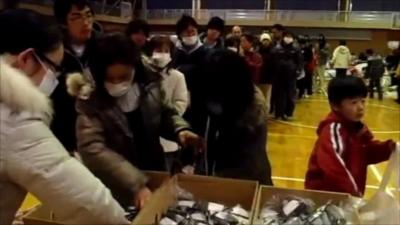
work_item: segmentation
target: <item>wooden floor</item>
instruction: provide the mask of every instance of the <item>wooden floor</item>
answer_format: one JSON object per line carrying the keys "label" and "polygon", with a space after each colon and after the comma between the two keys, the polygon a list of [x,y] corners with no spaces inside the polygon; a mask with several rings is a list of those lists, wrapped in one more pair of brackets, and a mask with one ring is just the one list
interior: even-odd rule
{"label": "wooden floor", "polygon": [[[309,156],[313,148],[316,137],[316,128],[321,120],[327,115],[330,110],[326,97],[320,96],[315,96],[311,98],[302,100],[297,104],[294,122],[287,122],[269,121],[268,126],[269,133],[268,138],[268,152],[272,167],[275,186],[300,189],[303,189],[304,183],[304,178],[308,163]],[[382,101],[374,100],[368,100],[367,105],[367,113],[365,121],[373,132],[376,138],[383,140],[389,139],[400,140],[400,106],[391,99],[386,99]],[[377,188],[382,177],[385,167],[385,162],[378,165],[370,167],[368,173],[368,182],[366,197],[371,196]],[[37,200],[29,195],[23,206],[23,210],[37,204]]]}

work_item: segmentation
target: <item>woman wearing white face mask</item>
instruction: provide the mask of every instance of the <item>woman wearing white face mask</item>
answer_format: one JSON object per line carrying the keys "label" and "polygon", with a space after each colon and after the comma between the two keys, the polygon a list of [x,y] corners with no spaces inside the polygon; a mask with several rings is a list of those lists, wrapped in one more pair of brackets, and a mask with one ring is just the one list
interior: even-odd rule
{"label": "woman wearing white face mask", "polygon": [[[155,72],[159,73],[162,78],[162,86],[166,99],[176,110],[180,115],[184,115],[189,103],[189,96],[184,75],[176,69],[171,68],[171,53],[173,49],[173,44],[167,36],[154,36],[149,43],[149,51],[151,55],[143,57],[143,62],[146,67]],[[165,151],[168,169],[171,170],[173,163],[178,157],[178,151],[179,147],[177,143],[161,138],[161,143]]]}
{"label": "woman wearing white face mask", "polygon": [[[191,132],[188,123],[182,119],[175,110],[167,106],[161,87],[161,78],[159,74],[143,66],[139,52],[129,38],[121,33],[106,35],[96,43],[96,50],[88,62],[96,84],[96,88],[89,98],[79,99],[77,103],[78,118],[77,123],[78,150],[85,165],[101,180],[110,188],[113,194],[122,205],[127,206],[134,204],[141,208],[152,194],[146,186],[147,178],[140,170],[166,171],[166,166],[164,154],[159,138],[162,135],[172,140],[177,141],[184,146],[197,144],[201,148],[203,143],[199,137]],[[75,74],[68,79],[70,93],[79,96],[83,78]]]}
{"label": "woman wearing white face mask", "polygon": [[55,72],[63,56],[63,47],[59,31],[45,22],[44,18],[31,11],[18,9],[0,12],[0,27],[7,32],[1,33],[0,52],[0,178],[1,195],[0,214],[0,224],[11,224],[17,211],[24,199],[27,192],[34,194],[38,199],[53,210],[59,222],[63,224],[129,224],[124,215],[124,211],[113,198],[109,190],[80,163],[68,155],[64,148],[51,132],[48,126],[52,116],[52,108],[48,97],[57,85]]}

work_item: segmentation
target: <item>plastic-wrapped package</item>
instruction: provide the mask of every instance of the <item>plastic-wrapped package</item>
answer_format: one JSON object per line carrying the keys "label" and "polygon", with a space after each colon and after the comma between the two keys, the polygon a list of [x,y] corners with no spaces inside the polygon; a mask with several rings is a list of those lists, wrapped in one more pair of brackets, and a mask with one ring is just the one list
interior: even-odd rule
{"label": "plastic-wrapped package", "polygon": [[329,202],[315,210],[315,203],[309,199],[304,199],[292,196],[285,197],[273,196],[273,198],[265,204],[259,215],[259,223],[263,225],[346,225],[347,223],[345,210]]}
{"label": "plastic-wrapped package", "polygon": [[193,195],[189,193],[184,190],[179,188],[179,192],[183,195],[178,194],[178,200],[175,206],[168,209],[164,216],[159,223],[161,225],[231,225],[249,225],[250,219],[250,213],[243,208],[239,205],[232,207],[228,207],[222,204],[214,202],[194,201],[193,199]]}

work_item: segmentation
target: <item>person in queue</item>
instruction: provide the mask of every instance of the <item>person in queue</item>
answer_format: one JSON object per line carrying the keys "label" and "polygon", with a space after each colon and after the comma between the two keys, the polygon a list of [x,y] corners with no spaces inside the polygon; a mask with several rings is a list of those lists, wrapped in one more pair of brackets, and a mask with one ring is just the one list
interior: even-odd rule
{"label": "person in queue", "polygon": [[204,134],[206,123],[206,113],[204,109],[204,98],[202,94],[202,91],[204,84],[202,77],[204,73],[205,59],[207,56],[207,51],[201,42],[198,37],[198,30],[199,26],[195,19],[187,15],[183,15],[178,21],[176,27],[176,33],[179,39],[176,45],[176,49],[173,55],[173,67],[175,68],[184,74],[190,94],[190,105],[184,116],[192,126],[195,132],[199,134]]}
{"label": "person in queue", "polygon": [[239,26],[233,26],[232,29],[232,31],[230,35],[232,37],[240,38],[241,37],[243,33],[242,32],[242,28]]}
{"label": "person in queue", "polygon": [[133,19],[128,25],[125,32],[127,36],[131,39],[142,52],[142,53],[146,54],[148,50],[148,40],[150,33],[150,28],[149,24],[145,21],[141,19]]}
{"label": "person in queue", "polygon": [[94,75],[95,87],[94,92],[89,93],[84,91],[86,86],[91,84],[80,74],[71,75],[68,80],[69,92],[78,98],[76,107],[78,112],[77,127],[78,150],[84,163],[111,191],[116,199],[124,206],[136,205],[140,207],[149,199],[151,192],[146,186],[147,178],[140,170],[165,171],[166,167],[164,152],[160,143],[160,136],[176,141],[185,147],[195,144],[200,151],[204,147],[201,139],[190,131],[190,126],[178,113],[175,109],[171,108],[165,101],[161,87],[161,76],[156,72],[151,71],[144,67],[141,61],[140,52],[131,40],[122,33],[114,33],[106,35],[98,40],[95,50],[89,61],[90,72]]}
{"label": "person in queue", "polygon": [[55,113],[53,121],[51,125],[51,129],[55,135],[69,152],[73,155],[76,148],[76,141],[75,126],[77,115],[75,108],[75,99],[67,93],[66,80],[69,73],[78,72],[82,73],[87,71],[87,62],[95,38],[100,33],[94,30],[94,13],[87,0],[54,0],[54,14],[64,34],[64,58],[61,65],[62,71],[57,78],[58,85],[50,96],[52,100]]}
{"label": "person in queue", "polygon": [[234,52],[237,54],[239,54],[240,46],[240,36],[239,38],[231,36],[232,37],[228,37],[225,41],[225,48]]}
{"label": "person in queue", "polygon": [[317,73],[317,77],[319,81],[318,88],[317,86],[317,91],[320,92],[324,93],[326,96],[326,91],[325,76],[326,66],[329,60],[330,54],[330,47],[324,35],[320,34],[318,37],[317,50],[318,64]]}
{"label": "person in queue", "polygon": [[274,46],[278,46],[278,48],[282,47],[283,38],[285,30],[284,26],[280,24],[275,24],[274,26],[273,24],[271,31],[272,31],[272,35],[274,43],[273,44]]}
{"label": "person in queue", "polygon": [[225,21],[219,17],[212,17],[208,23],[207,26],[206,32],[200,35],[200,39],[205,47],[205,48],[212,49],[220,49],[224,48],[224,40],[223,36],[225,27]]}
{"label": "person in queue", "polygon": [[[153,72],[157,72],[162,78],[161,85],[166,99],[182,117],[185,112],[189,104],[189,96],[184,75],[177,70],[172,68],[171,60],[171,56],[174,46],[169,37],[165,36],[154,36],[149,42],[148,49],[150,54],[143,56],[142,61],[147,68]],[[171,171],[174,167],[174,163],[179,161],[180,148],[178,144],[161,137],[160,141],[165,153],[168,170]]]}
{"label": "person in queue", "polygon": [[313,93],[313,87],[314,63],[314,58],[313,47],[311,43],[310,39],[308,35],[306,35],[299,38],[299,43],[302,55],[303,55],[304,68],[305,76],[297,81],[297,86],[299,90],[299,94],[298,97],[299,99],[303,98],[307,98],[311,96]]}
{"label": "person in queue", "polygon": [[109,190],[79,162],[70,156],[62,145],[51,132],[49,128],[53,110],[48,97],[54,89],[57,79],[56,74],[63,57],[63,47],[61,34],[56,25],[49,24],[44,17],[30,10],[17,9],[1,11],[0,16],[0,28],[7,30],[1,35],[0,50],[0,177],[1,194],[0,215],[0,224],[11,224],[17,211],[23,202],[28,191],[53,210],[59,222],[63,224],[130,224],[125,218],[125,213],[121,206],[114,200]]}
{"label": "person in queue", "polygon": [[271,61],[272,39],[269,33],[263,33],[260,37],[261,47],[260,45],[259,53],[261,54],[263,61],[263,66],[261,70],[260,83],[259,87],[263,93],[266,100],[266,107],[267,115],[270,111],[271,107],[271,101],[273,74]]}
{"label": "person in queue", "polygon": [[274,99],[273,101],[275,114],[275,119],[290,120],[293,116],[295,108],[296,92],[296,83],[297,79],[300,75],[303,68],[302,57],[301,52],[298,48],[294,47],[294,35],[290,33],[284,33],[283,43],[281,47],[277,45],[272,49],[271,54],[273,69],[273,78],[274,76],[272,94]]}
{"label": "person in queue", "polygon": [[241,40],[241,48],[244,52],[242,53],[245,58],[247,63],[250,68],[251,72],[251,76],[254,83],[258,85],[260,82],[261,71],[263,63],[263,60],[261,55],[256,51],[255,46],[256,38],[252,35],[250,33],[246,33],[242,35]]}
{"label": "person in queue", "polygon": [[[239,55],[229,50],[218,50],[209,56],[207,63],[208,66],[205,74],[207,85],[207,101],[206,105],[209,117],[209,129],[207,130],[208,162],[210,174],[222,177],[255,180],[259,181],[261,184],[272,185],[271,174],[271,169],[266,150],[267,125],[265,120],[266,114],[265,101],[262,94],[252,81],[251,76],[251,72],[245,59]],[[230,81],[229,85],[225,85],[227,80]]]}

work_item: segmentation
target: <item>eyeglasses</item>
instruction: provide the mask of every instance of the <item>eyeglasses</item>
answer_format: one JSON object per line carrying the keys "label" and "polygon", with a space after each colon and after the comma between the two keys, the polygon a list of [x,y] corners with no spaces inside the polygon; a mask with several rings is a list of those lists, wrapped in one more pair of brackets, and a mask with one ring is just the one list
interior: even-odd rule
{"label": "eyeglasses", "polygon": [[37,52],[36,51],[37,56],[47,64],[51,66],[55,71],[53,72],[58,72],[62,73],[63,71],[63,67],[57,64],[50,59],[48,57],[41,53]]}

